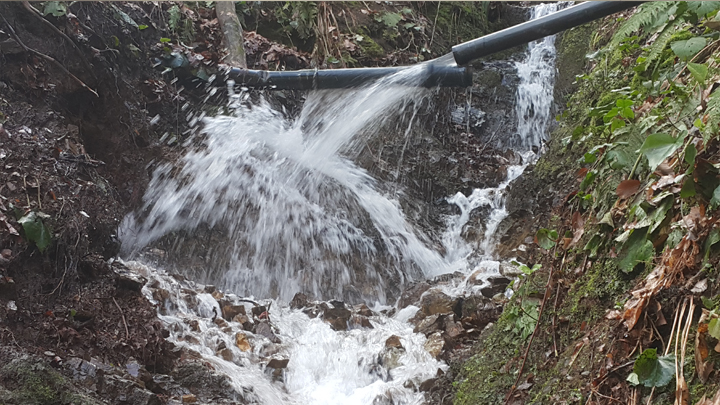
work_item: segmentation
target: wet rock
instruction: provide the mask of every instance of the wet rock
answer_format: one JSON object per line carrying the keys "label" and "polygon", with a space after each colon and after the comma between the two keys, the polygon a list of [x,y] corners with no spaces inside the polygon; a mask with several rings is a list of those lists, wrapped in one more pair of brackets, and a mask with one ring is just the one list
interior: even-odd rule
{"label": "wet rock", "polygon": [[463,303],[462,310],[461,319],[463,323],[470,324],[477,328],[481,328],[484,327],[491,322],[496,322],[502,312],[502,305],[482,296],[472,296],[465,299]]}
{"label": "wet rock", "polygon": [[423,281],[413,285],[409,288],[403,291],[400,298],[398,302],[398,307],[402,308],[418,303],[423,293],[424,293],[431,287],[429,283]]}
{"label": "wet rock", "polygon": [[442,336],[440,332],[436,332],[429,336],[423,348],[435,358],[438,358],[445,346],[445,341]]}
{"label": "wet rock", "polygon": [[254,325],[248,316],[246,315],[241,314],[234,317],[232,321],[235,322],[242,324],[243,328],[243,329],[248,331],[252,330]]}
{"label": "wet rock", "polygon": [[500,274],[508,278],[512,279],[518,277],[523,274],[519,267],[506,262],[500,262],[499,268]]}
{"label": "wet rock", "polygon": [[301,309],[306,307],[309,305],[309,301],[307,295],[304,294],[299,292],[295,294],[289,305],[291,309]]}
{"label": "wet rock", "polygon": [[198,360],[186,359],[170,375],[179,386],[183,387],[187,395],[188,390],[198,396],[198,400],[204,401],[204,398],[231,398],[235,396],[241,396],[241,393],[236,393],[228,378],[206,367]]}
{"label": "wet rock", "polygon": [[510,279],[504,276],[497,275],[490,276],[486,279],[490,286],[483,287],[480,291],[482,295],[486,297],[491,298],[497,294],[504,292],[511,281]]}
{"label": "wet rock", "polygon": [[153,299],[159,302],[159,303],[163,303],[168,299],[169,299],[170,295],[169,291],[161,288],[156,288],[152,293]]}
{"label": "wet rock", "polygon": [[140,293],[143,286],[147,283],[147,279],[131,271],[124,266],[115,262],[112,267],[116,276],[116,284],[118,288],[134,292]]}
{"label": "wet rock", "polygon": [[420,392],[427,392],[431,390],[436,384],[438,380],[438,378],[431,378],[429,379],[424,381],[420,384],[419,389]]}
{"label": "wet rock", "polygon": [[434,314],[423,319],[416,326],[414,329],[414,333],[422,333],[426,335],[426,336],[434,333],[442,329],[444,319],[444,315],[440,314]]}
{"label": "wet rock", "polygon": [[399,337],[396,335],[392,335],[386,340],[385,344],[385,348],[396,348],[403,349],[403,347]]}
{"label": "wet rock", "polygon": [[365,316],[359,315],[354,313],[349,320],[349,325],[351,329],[364,328],[372,329],[374,328],[369,319]]}
{"label": "wet rock", "polygon": [[427,316],[437,314],[453,313],[453,308],[457,301],[441,291],[435,290],[429,290],[420,298],[420,307],[423,314]]}
{"label": "wet rock", "polygon": [[277,369],[285,369],[289,363],[289,359],[285,358],[281,359],[275,358],[273,358],[268,362],[267,367]]}
{"label": "wet rock", "polygon": [[454,339],[466,333],[460,322],[455,321],[453,316],[446,316],[444,322],[444,329],[447,336]]}
{"label": "wet rock", "polygon": [[188,322],[188,326],[189,325],[191,330],[195,332],[200,332],[200,329],[198,320],[193,319]]}
{"label": "wet rock", "polygon": [[227,322],[224,319],[220,318],[215,318],[213,322],[219,327],[222,328],[224,328],[228,326]]}
{"label": "wet rock", "polygon": [[368,308],[366,304],[361,304],[357,306],[356,305],[355,309],[357,313],[358,314],[365,317],[370,317],[375,315],[373,311]]}
{"label": "wet rock", "polygon": [[276,343],[281,343],[281,341],[273,332],[269,323],[265,321],[261,321],[256,325],[255,332],[257,334],[268,338],[271,342]]}
{"label": "wet rock", "polygon": [[329,323],[332,328],[337,331],[343,330],[347,330],[348,326],[348,322],[352,314],[350,310],[349,311],[341,301],[330,301],[330,305],[323,303],[319,304],[323,312],[322,318],[325,322]]}
{"label": "wet rock", "polygon": [[267,317],[267,308],[264,306],[254,306],[251,311],[253,316],[259,319],[263,319],[263,318]]}
{"label": "wet rock", "polygon": [[252,350],[252,348],[249,341],[247,337],[244,333],[238,332],[235,337],[235,341],[236,345],[241,351],[246,352]]}
{"label": "wet rock", "polygon": [[218,355],[227,361],[233,361],[234,356],[233,355],[232,350],[231,350],[228,348],[222,348],[218,353]]}
{"label": "wet rock", "polygon": [[230,321],[234,319],[238,315],[246,315],[246,311],[244,305],[234,305],[227,303],[223,302],[221,305],[221,309],[222,315],[225,320]]}
{"label": "wet rock", "polygon": [[98,392],[104,396],[115,398],[119,403],[129,403],[141,405],[159,405],[162,403],[159,397],[154,393],[139,386],[137,382],[112,374],[104,376],[99,385]]}

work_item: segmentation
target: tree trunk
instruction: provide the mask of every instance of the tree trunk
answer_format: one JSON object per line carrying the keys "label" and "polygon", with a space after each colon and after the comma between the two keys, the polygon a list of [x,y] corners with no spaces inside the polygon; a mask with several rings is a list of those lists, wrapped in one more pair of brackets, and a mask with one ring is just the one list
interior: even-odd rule
{"label": "tree trunk", "polygon": [[234,67],[246,69],[247,65],[243,39],[243,31],[235,10],[235,3],[232,1],[217,1],[215,6],[217,16],[224,38],[224,44],[228,51],[228,55],[224,59],[224,63]]}

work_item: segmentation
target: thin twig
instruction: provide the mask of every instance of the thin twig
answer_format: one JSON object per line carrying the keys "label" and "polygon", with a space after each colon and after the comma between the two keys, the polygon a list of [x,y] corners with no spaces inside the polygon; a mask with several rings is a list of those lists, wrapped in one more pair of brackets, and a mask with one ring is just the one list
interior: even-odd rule
{"label": "thin twig", "polygon": [[55,59],[51,57],[33,49],[26,46],[20,39],[17,35],[14,29],[5,18],[5,17],[1,15],[5,23],[8,27],[11,35],[16,42],[27,52],[29,52],[54,64],[61,70],[69,76],[75,81],[82,87],[89,91],[99,98],[99,96],[97,92],[85,84],[85,83],[70,72],[59,62]]}
{"label": "thin twig", "polygon": [[556,337],[556,325],[557,309],[558,301],[561,285],[558,281],[558,284],[554,304],[552,322],[552,327],[553,347],[555,356],[557,359],[558,355]]}
{"label": "thin twig", "polygon": [[61,36],[72,45],[80,57],[85,67],[95,80],[97,78],[94,73],[92,68],[80,49],[75,42],[70,39],[66,34],[61,31],[56,27],[49,21],[45,19],[41,13],[36,9],[27,1],[21,1],[25,9],[36,18],[41,21],[42,24],[49,28],[56,33]]}
{"label": "thin twig", "polygon": [[111,298],[120,312],[124,324],[126,335],[126,340],[129,340],[129,333],[127,323],[123,312],[121,308],[118,303],[114,297]]}

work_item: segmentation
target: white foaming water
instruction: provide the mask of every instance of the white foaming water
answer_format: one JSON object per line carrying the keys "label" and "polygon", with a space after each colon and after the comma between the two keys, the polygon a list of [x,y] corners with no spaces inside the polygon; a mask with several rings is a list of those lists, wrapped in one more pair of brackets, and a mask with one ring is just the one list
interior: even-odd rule
{"label": "white foaming water", "polygon": [[[217,300],[192,281],[182,281],[135,261],[126,264],[151,280],[142,292],[161,308],[159,316],[171,333],[169,340],[199,355],[217,371],[228,376],[233,389],[249,404],[421,404],[425,398],[415,387],[448,367],[425,351],[426,336],[414,333],[408,321],[419,308],[403,308],[392,319],[378,314],[369,318],[374,327],[335,332],[323,321],[287,307],[285,303],[297,290],[328,298],[348,296],[346,286],[356,286],[358,296],[384,302],[387,284],[401,285],[410,278],[431,277],[454,269],[470,274],[479,267],[497,272],[498,262],[494,261],[495,232],[506,215],[504,190],[536,156],[529,150],[542,144],[548,120],[554,74],[553,38],[530,45],[526,61],[517,65],[521,81],[518,91],[519,142],[513,147],[523,152],[521,164],[508,167],[508,177],[498,187],[474,191],[468,198],[459,193],[447,200],[459,206],[462,214],[449,220],[443,239],[447,254],[444,258],[426,246],[422,237],[407,223],[398,202],[382,191],[382,186],[351,161],[367,138],[427,92],[394,84],[423,79],[422,66],[352,93],[312,92],[295,121],[265,103],[250,105],[241,101],[246,95],[234,95],[233,115],[205,119],[203,146],[190,151],[177,166],[163,165],[157,168],[149,185],[142,214],[128,216],[123,222],[121,238],[127,255],[170,233],[182,230],[190,233],[202,226],[224,230],[230,245],[198,253],[211,259],[216,254],[228,259],[197,277],[202,281],[216,283],[237,294],[276,298],[271,305],[272,328],[283,343],[272,343],[267,337],[247,332],[238,322],[213,322],[214,313],[221,313]],[[460,235],[473,210],[482,206],[491,207],[480,246],[469,246]],[[280,381],[274,379],[267,365],[270,358],[290,359]],[[399,337],[405,350],[388,354],[384,341],[393,334]],[[533,8],[533,19],[555,10],[556,5],[541,5]],[[448,293],[467,294],[464,280]],[[237,344],[241,334],[251,349]]]}
{"label": "white foaming water", "polygon": [[379,190],[375,180],[350,160],[363,146],[368,137],[385,125],[386,121],[428,94],[427,90],[399,84],[423,81],[425,70],[422,64],[354,92],[312,92],[298,118],[292,121],[266,103],[255,105],[239,102],[233,105],[233,115],[205,119],[203,146],[183,156],[179,169],[167,163],[156,169],[144,199],[143,215],[128,215],[121,227],[121,238],[126,253],[143,247],[163,236],[178,230],[192,231],[203,225],[224,231],[231,245],[197,254],[220,257],[219,263],[210,262],[198,279],[216,284],[238,293],[289,300],[299,290],[321,298],[375,299],[386,302],[385,290],[389,283],[399,288],[410,280],[441,273],[446,267],[441,255],[427,247],[406,220],[398,202]]}
{"label": "white foaming water", "polygon": [[[171,334],[168,339],[178,346],[197,353],[217,371],[229,377],[233,390],[248,403],[268,405],[302,404],[311,405],[421,404],[423,400],[423,394],[407,387],[415,386],[436,375],[438,369],[447,370],[447,366],[432,357],[424,348],[426,336],[413,333],[413,328],[400,312],[396,319],[379,315],[368,317],[374,327],[337,332],[319,318],[311,319],[299,310],[291,310],[277,301],[269,301],[271,325],[281,343],[273,342],[265,336],[245,331],[239,322],[213,322],[214,315],[222,312],[213,295],[204,292],[204,286],[186,280],[182,281],[162,272],[133,261],[124,264],[150,280],[142,290],[146,297],[161,308],[159,316]],[[285,370],[280,372],[281,381],[274,381],[268,362],[272,359],[290,359]],[[398,336],[404,349],[391,351],[385,350],[385,341],[392,335]],[[239,304],[237,296],[227,295],[222,298]],[[239,335],[246,341],[246,351],[237,343]],[[166,291],[165,295],[156,293]]]}
{"label": "white foaming water", "polygon": [[[553,96],[555,77],[555,61],[556,55],[555,36],[553,35],[528,44],[527,57],[521,62],[516,62],[520,83],[517,90],[516,103],[516,116],[518,120],[517,135],[514,139],[512,145],[516,150],[525,151],[540,147],[547,139],[547,129],[550,118],[551,106],[553,102]],[[535,19],[555,12],[564,4],[556,3],[535,5],[531,10],[531,19]]]}

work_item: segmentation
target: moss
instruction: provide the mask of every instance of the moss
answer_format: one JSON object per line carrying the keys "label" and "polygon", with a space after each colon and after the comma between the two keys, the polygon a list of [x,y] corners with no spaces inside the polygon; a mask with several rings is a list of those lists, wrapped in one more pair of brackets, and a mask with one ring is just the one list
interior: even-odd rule
{"label": "moss", "polygon": [[579,280],[575,282],[569,292],[566,300],[569,304],[565,312],[572,322],[578,323],[595,321],[603,316],[607,307],[599,304],[603,302],[612,303],[617,303],[623,293],[630,288],[633,280],[620,270],[615,260],[609,259],[597,260]]}
{"label": "moss", "polygon": [[376,42],[372,39],[366,27],[358,27],[357,32],[363,36],[363,40],[357,43],[361,50],[364,56],[372,58],[382,58],[385,54],[385,50]]}
{"label": "moss", "polygon": [[26,358],[17,359],[6,365],[0,371],[5,387],[0,394],[3,401],[9,403],[46,405],[55,404],[90,404],[95,402],[83,396],[71,393],[70,383],[62,375],[40,362],[32,361]]}

